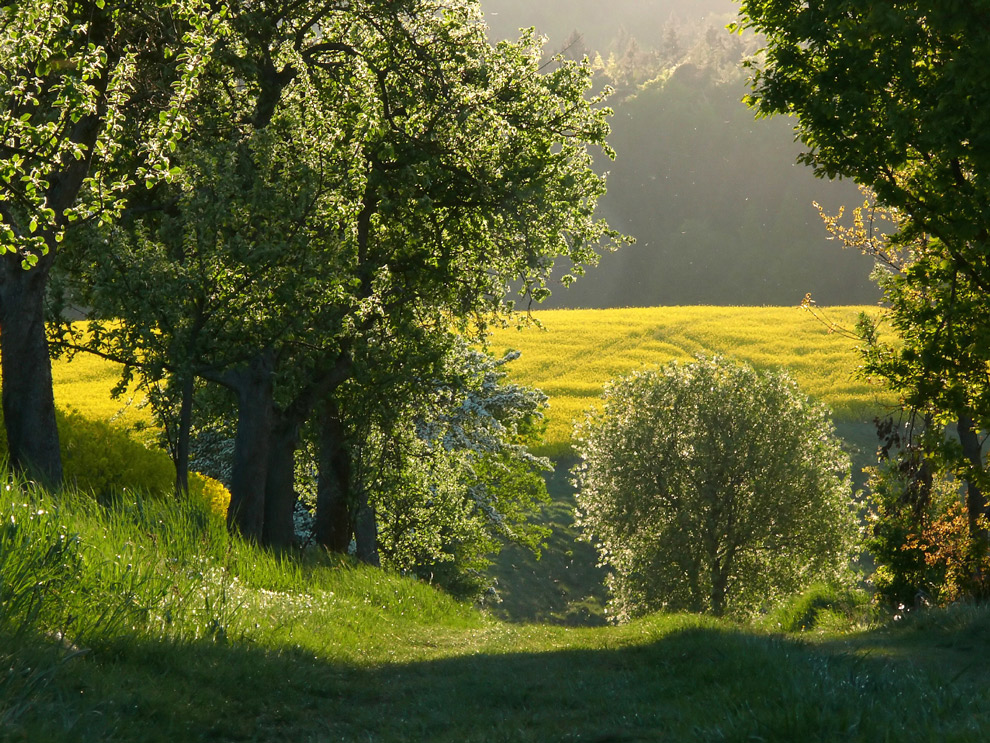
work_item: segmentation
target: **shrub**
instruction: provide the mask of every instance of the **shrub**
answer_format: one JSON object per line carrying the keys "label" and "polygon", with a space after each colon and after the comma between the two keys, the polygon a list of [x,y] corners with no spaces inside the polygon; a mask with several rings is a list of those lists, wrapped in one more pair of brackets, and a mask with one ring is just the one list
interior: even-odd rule
{"label": "shrub", "polygon": [[588,539],[596,543],[602,563],[610,568],[611,612],[620,619],[659,609],[738,613],[761,608],[816,581],[838,581],[847,572],[856,526],[852,505],[848,455],[843,452],[825,407],[811,402],[785,373],[762,372],[715,356],[688,363],[675,363],[615,380],[606,388],[602,410],[590,412],[575,433],[582,460],[575,469],[580,523]]}
{"label": "shrub", "polygon": [[[101,499],[111,498],[125,488],[139,491],[154,498],[171,494],[174,489],[174,468],[169,457],[163,451],[150,449],[134,439],[124,430],[107,422],[89,419],[74,411],[57,410],[56,414],[65,482],[70,486],[84,492],[89,492]],[[0,416],[0,456],[7,456],[6,434]]]}
{"label": "shrub", "polygon": [[226,516],[230,500],[230,493],[222,483],[215,479],[197,472],[189,472],[189,496],[206,504],[210,511],[220,516]]}
{"label": "shrub", "polygon": [[65,480],[68,484],[85,492],[90,492],[101,498],[111,497],[125,488],[136,490],[150,496],[167,496],[174,491],[174,468],[170,459],[163,451],[150,449],[133,439],[124,431],[106,422],[90,420],[73,411],[61,411],[58,416],[60,442]]}
{"label": "shrub", "polygon": [[[964,597],[985,597],[988,593],[985,576],[990,572],[990,560],[969,535],[968,516],[959,482],[930,463],[924,478],[912,466],[911,451],[903,452],[869,469],[870,500],[864,546],[873,559],[875,570],[872,579],[876,600],[880,605],[900,611],[929,603],[945,606]],[[985,517],[981,515],[977,522],[985,524]]]}

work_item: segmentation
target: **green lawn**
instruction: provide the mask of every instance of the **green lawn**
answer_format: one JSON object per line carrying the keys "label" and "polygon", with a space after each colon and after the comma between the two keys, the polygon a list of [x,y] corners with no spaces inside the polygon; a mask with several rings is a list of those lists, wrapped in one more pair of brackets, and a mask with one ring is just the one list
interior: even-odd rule
{"label": "green lawn", "polygon": [[[567,627],[544,624],[508,624],[446,597],[428,586],[375,570],[315,558],[283,560],[227,537],[220,523],[169,503],[125,503],[108,512],[71,495],[56,503],[40,496],[16,482],[0,499],[0,554],[5,561],[0,584],[0,739],[7,741],[162,741],[486,741],[978,741],[990,734],[990,687],[984,658],[990,649],[990,611],[962,606],[868,628],[859,614],[831,621],[829,632],[784,633],[767,621],[748,625],[684,615],[654,615],[623,626]],[[29,586],[16,578],[32,565],[43,580]],[[51,560],[58,533],[73,535],[68,547]],[[39,598],[32,609],[23,597]]]}
{"label": "green lawn", "polygon": [[[82,495],[66,494],[55,500],[7,476],[0,497],[0,741],[375,741],[897,741],[978,741],[990,738],[990,609],[964,606],[914,613],[895,621],[857,609],[826,611],[819,623],[801,621],[806,631],[789,631],[772,615],[742,623],[682,615],[655,615],[618,627],[605,623],[602,577],[590,545],[576,541],[565,460],[549,484],[555,500],[543,516],[555,529],[541,562],[509,549],[496,568],[502,603],[482,611],[454,601],[426,584],[322,557],[280,558],[227,536],[222,521],[187,505],[136,500],[107,511]],[[798,333],[781,325],[798,311],[669,308],[591,316],[595,330],[615,339],[607,349],[579,337],[579,314],[544,313],[549,332],[503,337],[541,339],[523,347],[518,378],[549,387],[558,411],[574,365],[594,371],[573,398],[583,405],[612,374],[700,350],[725,351],[724,340],[694,347],[686,341],[730,326],[737,341],[761,328],[775,330],[739,356],[753,361],[790,358],[803,375],[834,362],[833,377],[852,350],[793,352],[772,345]],[[112,368],[64,366],[60,378],[62,401],[85,398],[105,418]],[[867,462],[873,445],[869,424],[848,415],[838,426]],[[857,416],[880,403],[852,381],[845,394]],[[835,339],[810,326],[804,332],[828,349]],[[547,343],[569,326],[563,351]],[[681,318],[680,336],[658,317]],[[636,320],[638,331],[617,319]]]}

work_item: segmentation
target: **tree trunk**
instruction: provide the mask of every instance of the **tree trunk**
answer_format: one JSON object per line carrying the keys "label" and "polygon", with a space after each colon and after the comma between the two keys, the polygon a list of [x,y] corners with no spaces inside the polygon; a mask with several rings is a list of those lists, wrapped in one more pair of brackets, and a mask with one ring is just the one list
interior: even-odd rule
{"label": "tree trunk", "polygon": [[36,266],[25,271],[17,255],[8,253],[0,258],[0,367],[2,371],[2,403],[11,467],[48,488],[59,488],[63,477],[53,393],[51,365],[44,323],[44,299],[48,276],[54,257],[53,251],[40,258]]}
{"label": "tree trunk", "polygon": [[294,510],[297,498],[295,490],[295,454],[298,444],[300,426],[298,422],[282,420],[274,428],[270,443],[265,491],[263,537],[262,542],[267,546],[282,550],[291,548],[294,536]]}
{"label": "tree trunk", "polygon": [[712,567],[711,578],[710,608],[713,615],[720,618],[724,613],[725,609],[725,602],[727,586],[727,575],[716,560]]}
{"label": "tree trunk", "polygon": [[988,535],[986,529],[980,526],[979,517],[988,515],[988,508],[986,500],[977,481],[977,474],[982,472],[984,468],[982,449],[979,439],[978,433],[974,430],[972,418],[967,414],[963,414],[958,417],[957,424],[957,430],[964,456],[971,468],[971,474],[966,477],[966,501],[968,516],[969,537],[981,548],[980,558],[986,554],[988,542]]}
{"label": "tree trunk", "polygon": [[180,410],[178,429],[176,433],[174,465],[176,470],[176,477],[175,487],[177,497],[188,496],[189,487],[188,483],[189,467],[190,434],[192,415],[194,384],[194,377],[190,374],[182,383]]}
{"label": "tree trunk", "polygon": [[265,494],[274,409],[272,376],[274,367],[274,353],[262,352],[245,367],[225,375],[228,386],[236,391],[238,396],[238,416],[231,481],[231,499],[227,517],[228,526],[248,539],[262,542],[265,512]]}
{"label": "tree trunk", "polygon": [[714,616],[721,617],[725,614],[728,584],[732,571],[736,547],[730,546],[721,554],[717,550],[711,557],[711,582],[710,605],[711,611]]}
{"label": "tree trunk", "polygon": [[333,552],[345,555],[350,544],[353,532],[351,466],[350,456],[346,445],[343,425],[335,405],[328,404],[320,426],[318,458],[318,473],[315,535],[316,543]]}
{"label": "tree trunk", "polygon": [[355,536],[357,551],[357,556],[360,561],[377,567],[381,565],[378,547],[377,515],[373,506],[369,502],[366,491],[362,490],[358,503],[355,521]]}

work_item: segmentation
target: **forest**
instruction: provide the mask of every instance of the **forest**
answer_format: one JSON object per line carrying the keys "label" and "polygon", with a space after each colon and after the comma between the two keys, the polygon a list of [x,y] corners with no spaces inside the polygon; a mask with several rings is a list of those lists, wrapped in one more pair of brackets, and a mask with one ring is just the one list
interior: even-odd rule
{"label": "forest", "polygon": [[987,252],[990,248],[990,96],[981,8],[925,3],[637,0],[345,0],[24,0],[0,3],[0,741],[591,740],[982,740],[990,728],[990,677],[979,659],[990,646],[990,475],[985,447],[990,415]]}
{"label": "forest", "polygon": [[636,238],[637,243],[604,257],[588,278],[550,296],[547,308],[596,308],[691,304],[796,306],[808,292],[827,305],[873,304],[880,294],[868,278],[873,262],[855,251],[837,252],[814,207],[816,201],[831,212],[863,202],[853,180],[822,180],[795,163],[800,150],[787,119],[756,121],[742,100],[747,91],[746,75],[739,62],[758,48],[754,36],[733,36],[724,29],[736,13],[735,2],[675,3],[670,1],[609,3],[607,9],[599,3],[517,3],[488,0],[485,5],[495,37],[509,37],[521,26],[532,25],[549,37],[548,47],[575,58],[587,54],[594,62],[599,85],[610,85],[615,91],[606,102],[613,110],[610,141],[618,156],[601,167],[608,171],[608,191],[601,201],[601,212],[615,228]]}

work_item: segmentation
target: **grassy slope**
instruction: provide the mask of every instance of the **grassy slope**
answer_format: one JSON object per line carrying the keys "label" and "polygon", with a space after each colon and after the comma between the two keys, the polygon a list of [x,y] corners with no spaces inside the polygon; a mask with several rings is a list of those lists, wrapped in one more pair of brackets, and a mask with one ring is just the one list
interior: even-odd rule
{"label": "grassy slope", "polygon": [[[654,616],[620,627],[578,628],[503,624],[455,603],[426,586],[371,570],[330,564],[289,564],[225,537],[224,530],[149,503],[111,515],[62,501],[57,515],[77,537],[82,568],[68,571],[72,625],[84,635],[67,648],[54,635],[60,612],[44,610],[46,635],[0,636],[0,726],[0,741],[119,741],[467,741],[854,740],[973,741],[990,735],[990,686],[981,659],[990,648],[990,614],[985,609],[938,613],[872,633],[783,635],[692,616]],[[6,523],[31,494],[0,495],[0,523]],[[100,616],[122,605],[124,621],[100,624]]]}
{"label": "grassy slope", "polygon": [[[533,313],[544,328],[508,329],[497,331],[491,338],[490,347],[499,351],[508,348],[521,350],[521,358],[510,366],[513,380],[542,388],[550,398],[545,452],[555,456],[568,454],[572,422],[593,405],[608,379],[674,359],[688,360],[700,353],[716,353],[735,357],[761,368],[786,366],[806,393],[830,405],[838,422],[868,421],[890,400],[879,396],[876,390],[854,376],[858,363],[854,340],[830,331],[808,312],[796,308],[694,306],[599,310],[558,310]],[[851,328],[863,307],[828,308],[827,316],[839,326]]]}
{"label": "grassy slope", "polygon": [[[220,527],[207,536],[160,536],[170,518],[144,509],[109,524],[101,517],[75,514],[62,504],[69,532],[78,535],[89,569],[66,590],[87,603],[94,617],[123,599],[133,611],[108,631],[90,629],[78,648],[57,642],[57,622],[40,635],[0,638],[0,741],[51,741],[393,741],[920,740],[984,740],[990,733],[990,676],[981,661],[990,649],[990,612],[972,609],[932,613],[869,632],[785,635],[692,617],[651,617],[620,628],[506,624],[456,604],[426,587],[374,571],[330,565],[293,566],[228,540]],[[597,579],[587,561],[589,547],[572,542],[565,496],[547,514],[561,526],[543,564],[560,601],[530,594],[517,584],[502,587],[506,602],[535,618],[568,621],[596,616],[595,598],[581,588]],[[614,327],[626,340],[591,358],[576,344],[571,357],[601,367],[621,361],[660,362],[648,318],[635,351],[636,336]],[[100,409],[113,379],[94,372],[84,393]],[[0,501],[0,524],[11,523],[4,510],[30,497],[15,493]],[[75,605],[73,626],[86,627],[86,609]],[[551,485],[556,493],[566,493],[564,467]],[[153,610],[132,596],[160,596]],[[723,320],[745,328],[738,315]],[[548,326],[559,313],[544,313]]]}

